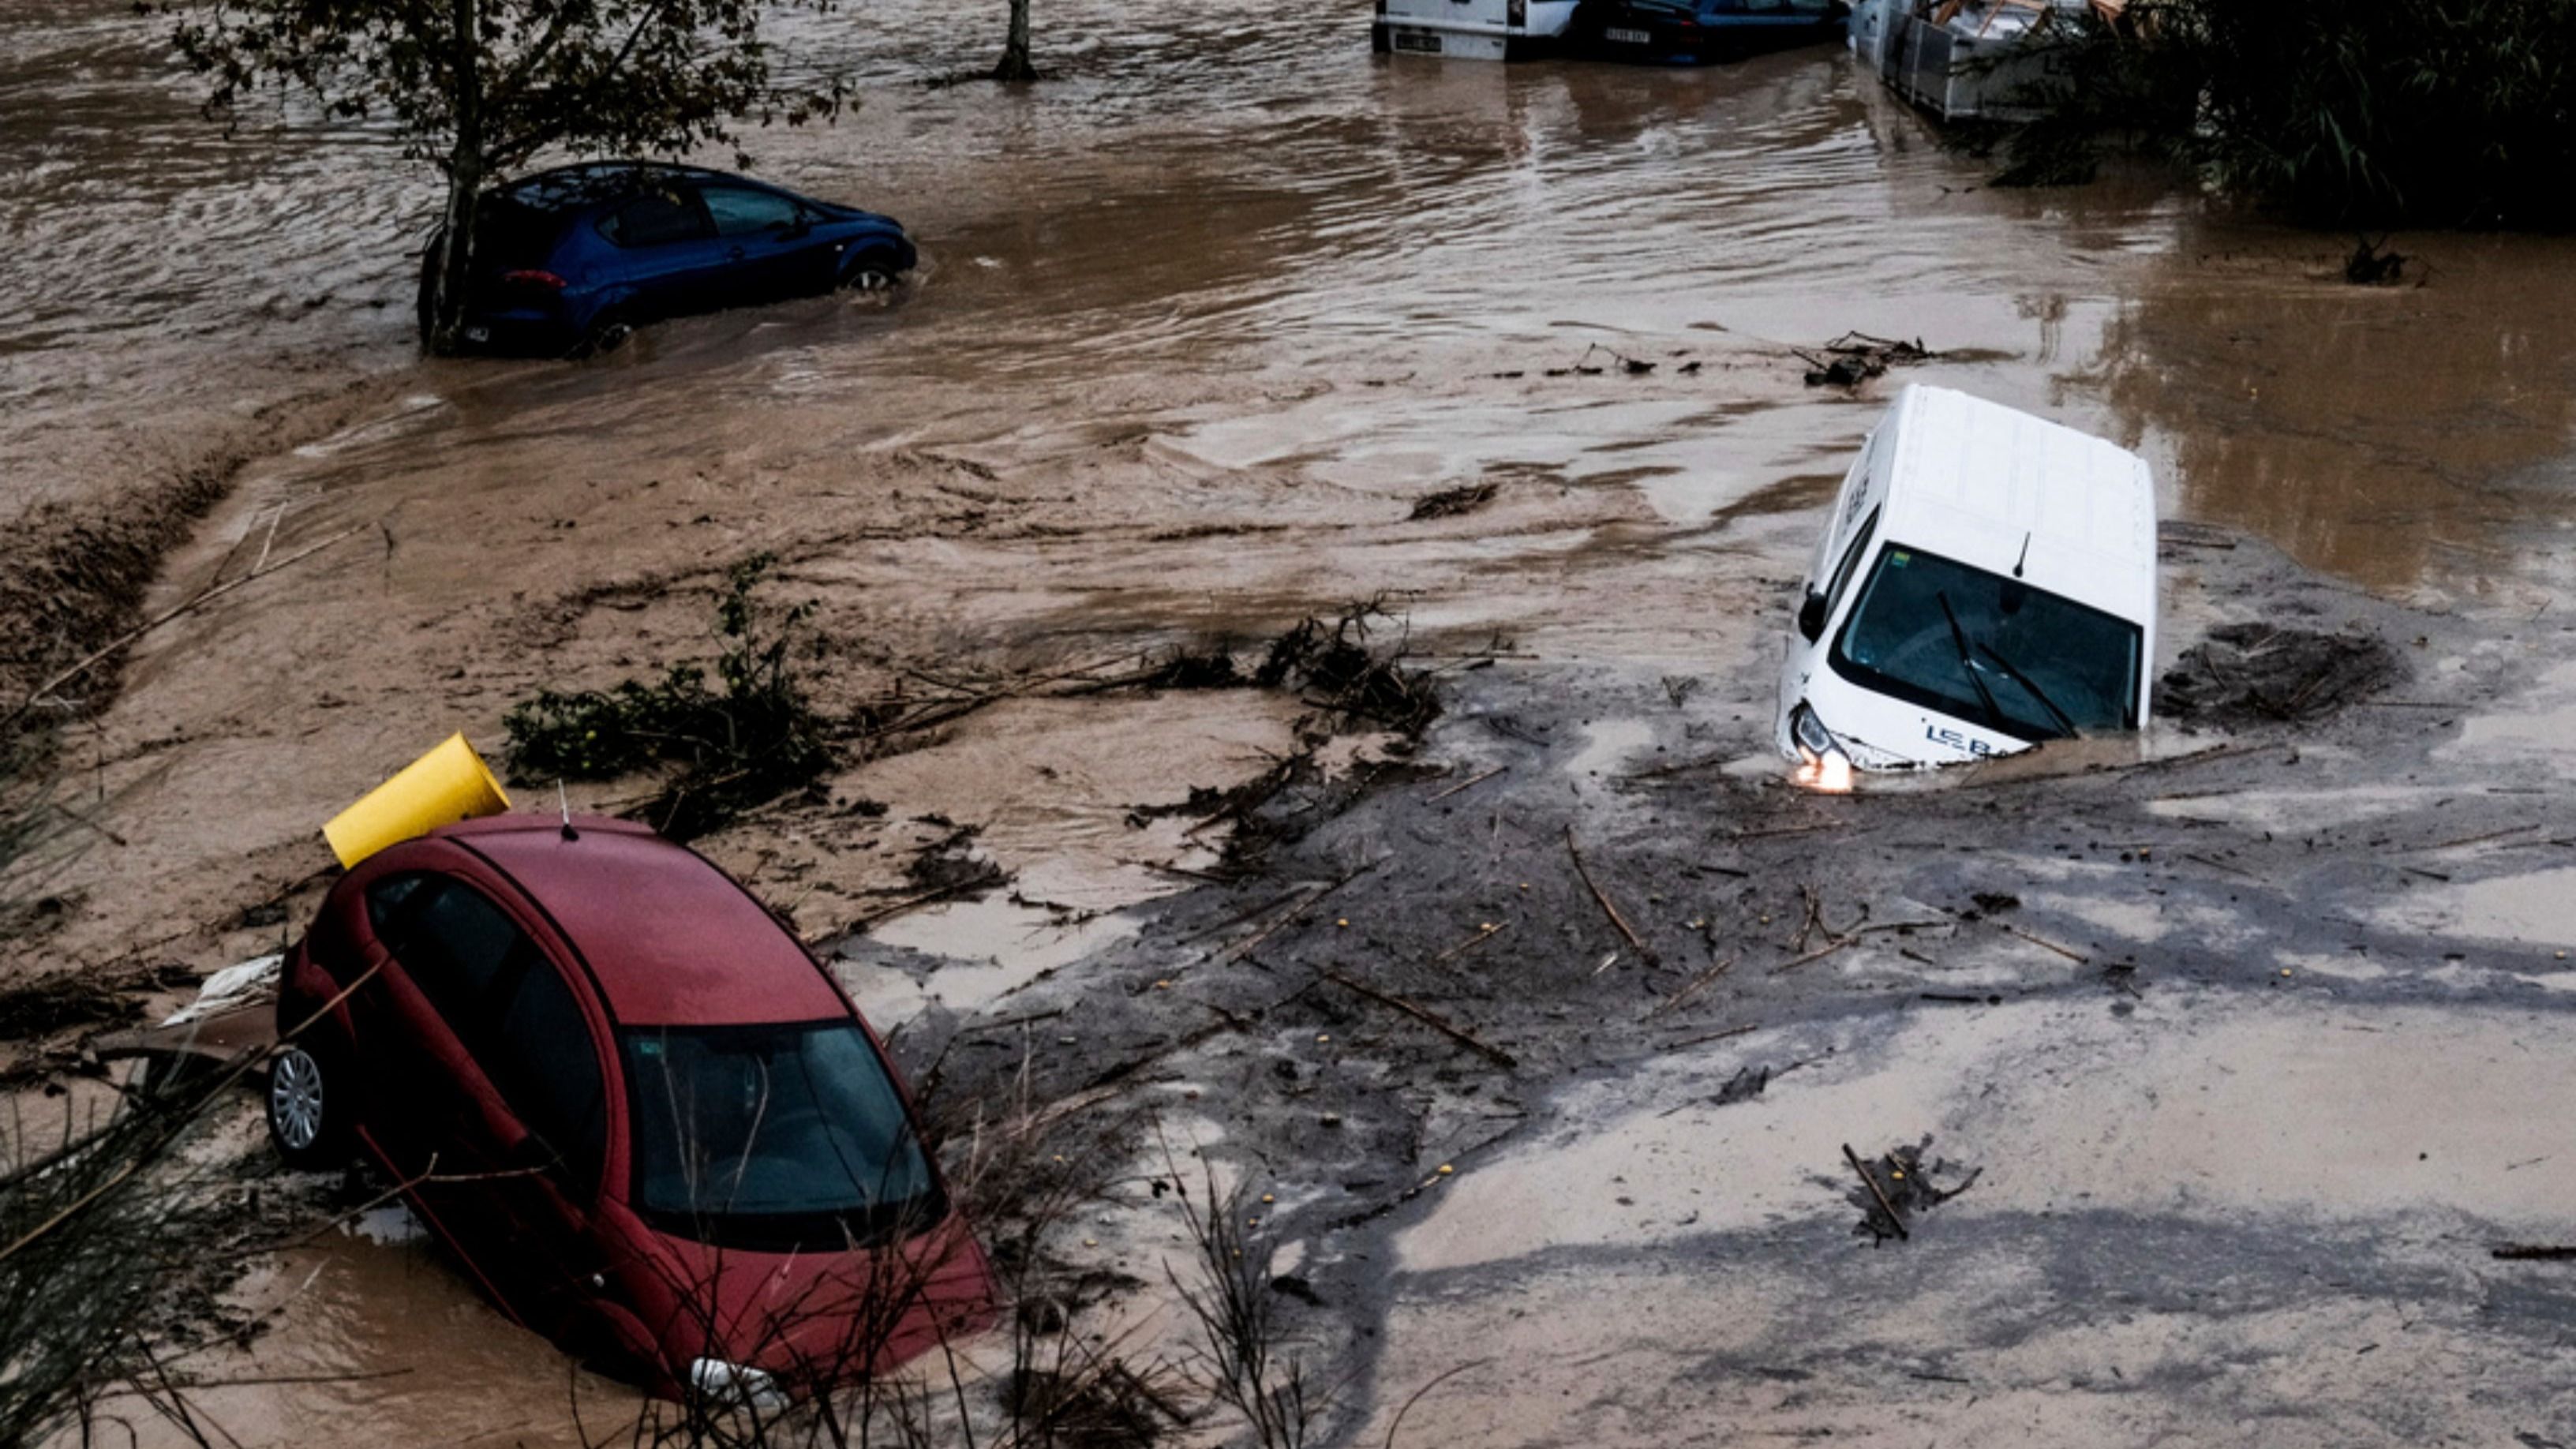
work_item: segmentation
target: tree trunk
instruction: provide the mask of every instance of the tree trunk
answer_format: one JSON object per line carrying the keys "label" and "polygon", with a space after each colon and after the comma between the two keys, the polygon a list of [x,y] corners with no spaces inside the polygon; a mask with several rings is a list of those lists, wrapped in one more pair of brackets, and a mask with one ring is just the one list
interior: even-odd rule
{"label": "tree trunk", "polygon": [[1030,0],[1009,0],[1009,20],[1006,47],[992,74],[993,79],[1005,82],[1030,82],[1040,78],[1030,58]]}
{"label": "tree trunk", "polygon": [[472,276],[473,248],[473,222],[483,179],[478,157],[468,157],[461,143],[447,164],[448,194],[442,215],[442,223],[425,266],[424,283],[429,292],[422,310],[422,343],[430,353],[444,355],[457,350]]}
{"label": "tree trunk", "polygon": [[455,0],[452,69],[456,133],[444,169],[449,184],[441,229],[425,266],[424,281],[428,292],[422,311],[423,346],[434,355],[458,350],[471,283],[477,206],[486,176],[483,150],[478,0]]}

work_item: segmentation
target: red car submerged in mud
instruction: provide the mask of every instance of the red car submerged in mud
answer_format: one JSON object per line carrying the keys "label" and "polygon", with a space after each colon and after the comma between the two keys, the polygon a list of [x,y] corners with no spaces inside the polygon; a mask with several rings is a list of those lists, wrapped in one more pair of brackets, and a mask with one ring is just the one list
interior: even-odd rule
{"label": "red car submerged in mud", "polygon": [[697,854],[623,821],[520,816],[467,821],[376,853],[343,878],[285,964],[267,1106],[272,1136],[291,1165],[331,1166],[359,1148],[394,1175],[421,1216],[508,1313],[576,1351],[638,1365],[659,1392],[737,1395],[759,1402],[891,1366],[990,1316],[991,1272],[945,1185],[882,1046],[827,971],[742,887]]}

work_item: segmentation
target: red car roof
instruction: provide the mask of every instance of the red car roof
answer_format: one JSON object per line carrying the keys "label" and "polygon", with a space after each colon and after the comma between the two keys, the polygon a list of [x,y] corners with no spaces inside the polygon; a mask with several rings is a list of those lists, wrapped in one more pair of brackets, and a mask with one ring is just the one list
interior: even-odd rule
{"label": "red car roof", "polygon": [[849,1007],[795,938],[736,882],[698,855],[631,823],[575,817],[576,839],[563,839],[560,821],[532,814],[472,820],[433,833],[487,857],[549,915],[587,961],[612,1014],[623,1025],[729,1025],[808,1021],[849,1014]]}

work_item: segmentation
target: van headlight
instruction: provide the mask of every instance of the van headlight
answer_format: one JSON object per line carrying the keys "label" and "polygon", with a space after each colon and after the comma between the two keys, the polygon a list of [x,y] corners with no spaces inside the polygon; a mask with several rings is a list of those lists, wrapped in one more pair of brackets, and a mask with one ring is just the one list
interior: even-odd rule
{"label": "van headlight", "polygon": [[1853,765],[1850,757],[1803,700],[1793,711],[1790,720],[1790,733],[1799,755],[1799,763],[1793,774],[1794,781],[1804,788],[1835,794],[1849,792],[1853,786]]}
{"label": "van headlight", "polygon": [[1837,740],[1822,724],[1810,706],[1803,701],[1793,709],[1790,721],[1790,730],[1793,740],[1803,755],[1812,760],[1820,760],[1828,756],[1845,754]]}
{"label": "van headlight", "polygon": [[720,1407],[745,1408],[764,1413],[775,1413],[788,1407],[789,1398],[767,1371],[718,1359],[701,1357],[691,1362],[689,1378],[692,1391],[703,1401]]}

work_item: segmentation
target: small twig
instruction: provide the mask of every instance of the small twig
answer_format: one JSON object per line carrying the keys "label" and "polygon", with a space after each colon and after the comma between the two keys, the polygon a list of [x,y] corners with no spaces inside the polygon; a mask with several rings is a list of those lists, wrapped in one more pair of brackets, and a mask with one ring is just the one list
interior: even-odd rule
{"label": "small twig", "polygon": [[1720,961],[1701,973],[1649,1011],[1645,1019],[1650,1021],[1680,1007],[1705,989],[1731,968],[1734,963],[1733,957]]}
{"label": "small twig", "polygon": [[1357,981],[1337,971],[1325,970],[1322,977],[1356,993],[1409,1015],[1474,1050],[1507,1069],[1517,1068],[1517,1060],[1510,1054],[1415,1003]]}
{"label": "small twig", "polygon": [[1847,938],[1839,940],[1795,958],[1773,969],[1770,974],[1779,975],[1830,955],[1843,949],[1853,943]]}
{"label": "small twig", "polygon": [[990,881],[979,879],[958,882],[901,899],[855,918],[836,928],[805,938],[807,945],[833,936],[853,934],[881,921],[971,890],[985,888],[991,885]]}
{"label": "small twig", "polygon": [[1663,1046],[1663,1051],[1677,1051],[1694,1046],[1731,1038],[1759,1030],[1759,1024],[1746,1024],[1735,1027],[1683,1039]]}
{"label": "small twig", "polygon": [[1297,900],[1310,892],[1311,887],[1294,891],[1229,917],[1222,921],[1181,938],[1176,944],[1191,944],[1232,929]]}
{"label": "small twig", "polygon": [[1006,1029],[1063,1016],[1069,1011],[1070,1007],[1057,1007],[988,1022],[971,1024],[961,1028],[959,1035],[975,1034]]}
{"label": "small twig", "polygon": [[2260,880],[2262,878],[2254,873],[2207,856],[2191,853],[2184,853],[2181,858],[2193,862],[2238,875],[2250,879]]}
{"label": "small twig", "polygon": [[1276,932],[1301,917],[1316,904],[1359,877],[1375,869],[1392,856],[1382,856],[1377,859],[1359,867],[1323,888],[1312,893],[1250,938],[1219,953],[1215,959],[1224,962],[1243,959]]}
{"label": "small twig", "polygon": [[1734,832],[1726,839],[1743,840],[1800,834],[1843,828],[1844,821],[1824,821],[1814,823]]}
{"label": "small twig", "polygon": [[1482,925],[1475,935],[1432,958],[1432,964],[1442,964],[1472,951],[1503,933],[1508,927],[1508,923]]}
{"label": "small twig", "polygon": [[1499,766],[1441,790],[1428,797],[1426,803],[1437,803],[1506,772],[1510,766]]}
{"label": "small twig", "polygon": [[2538,824],[2526,824],[2426,845],[2406,848],[2409,852],[2432,852],[2499,839],[2528,832],[2540,828]]}
{"label": "small twig", "polygon": [[295,552],[268,567],[204,589],[181,604],[120,635],[39,684],[19,706],[0,721],[1,728],[15,723],[53,692],[154,631],[251,582],[274,574],[364,530],[362,526],[337,533]]}
{"label": "small twig", "polygon": [[2504,1244],[2491,1248],[2491,1257],[2498,1260],[2513,1261],[2576,1261],[2576,1245]]}
{"label": "small twig", "polygon": [[1394,1449],[1398,1430],[1407,1415],[1419,1401],[1444,1382],[1490,1361],[1484,1358],[1459,1364],[1432,1378],[1409,1396],[1391,1422],[1384,1443],[1384,1449]]}
{"label": "small twig", "polygon": [[288,505],[282,501],[272,514],[272,520],[259,553],[250,572],[255,575],[265,567],[270,556],[278,530],[288,509]]}
{"label": "small twig", "polygon": [[2092,963],[2089,956],[2030,932],[2000,921],[1990,922],[2000,929],[2023,939],[2081,965]]}
{"label": "small twig", "polygon": [[1566,844],[1577,873],[1612,923],[1628,943],[1649,965],[1660,964],[1657,954],[1635,931],[1591,875],[1577,845],[1573,827],[1569,822],[1565,830]]}
{"label": "small twig", "polygon": [[1861,1178],[1871,1196],[1888,1218],[1900,1240],[1910,1240],[1910,1233],[1890,1200],[1847,1142],[1842,1147],[1843,1156]]}

